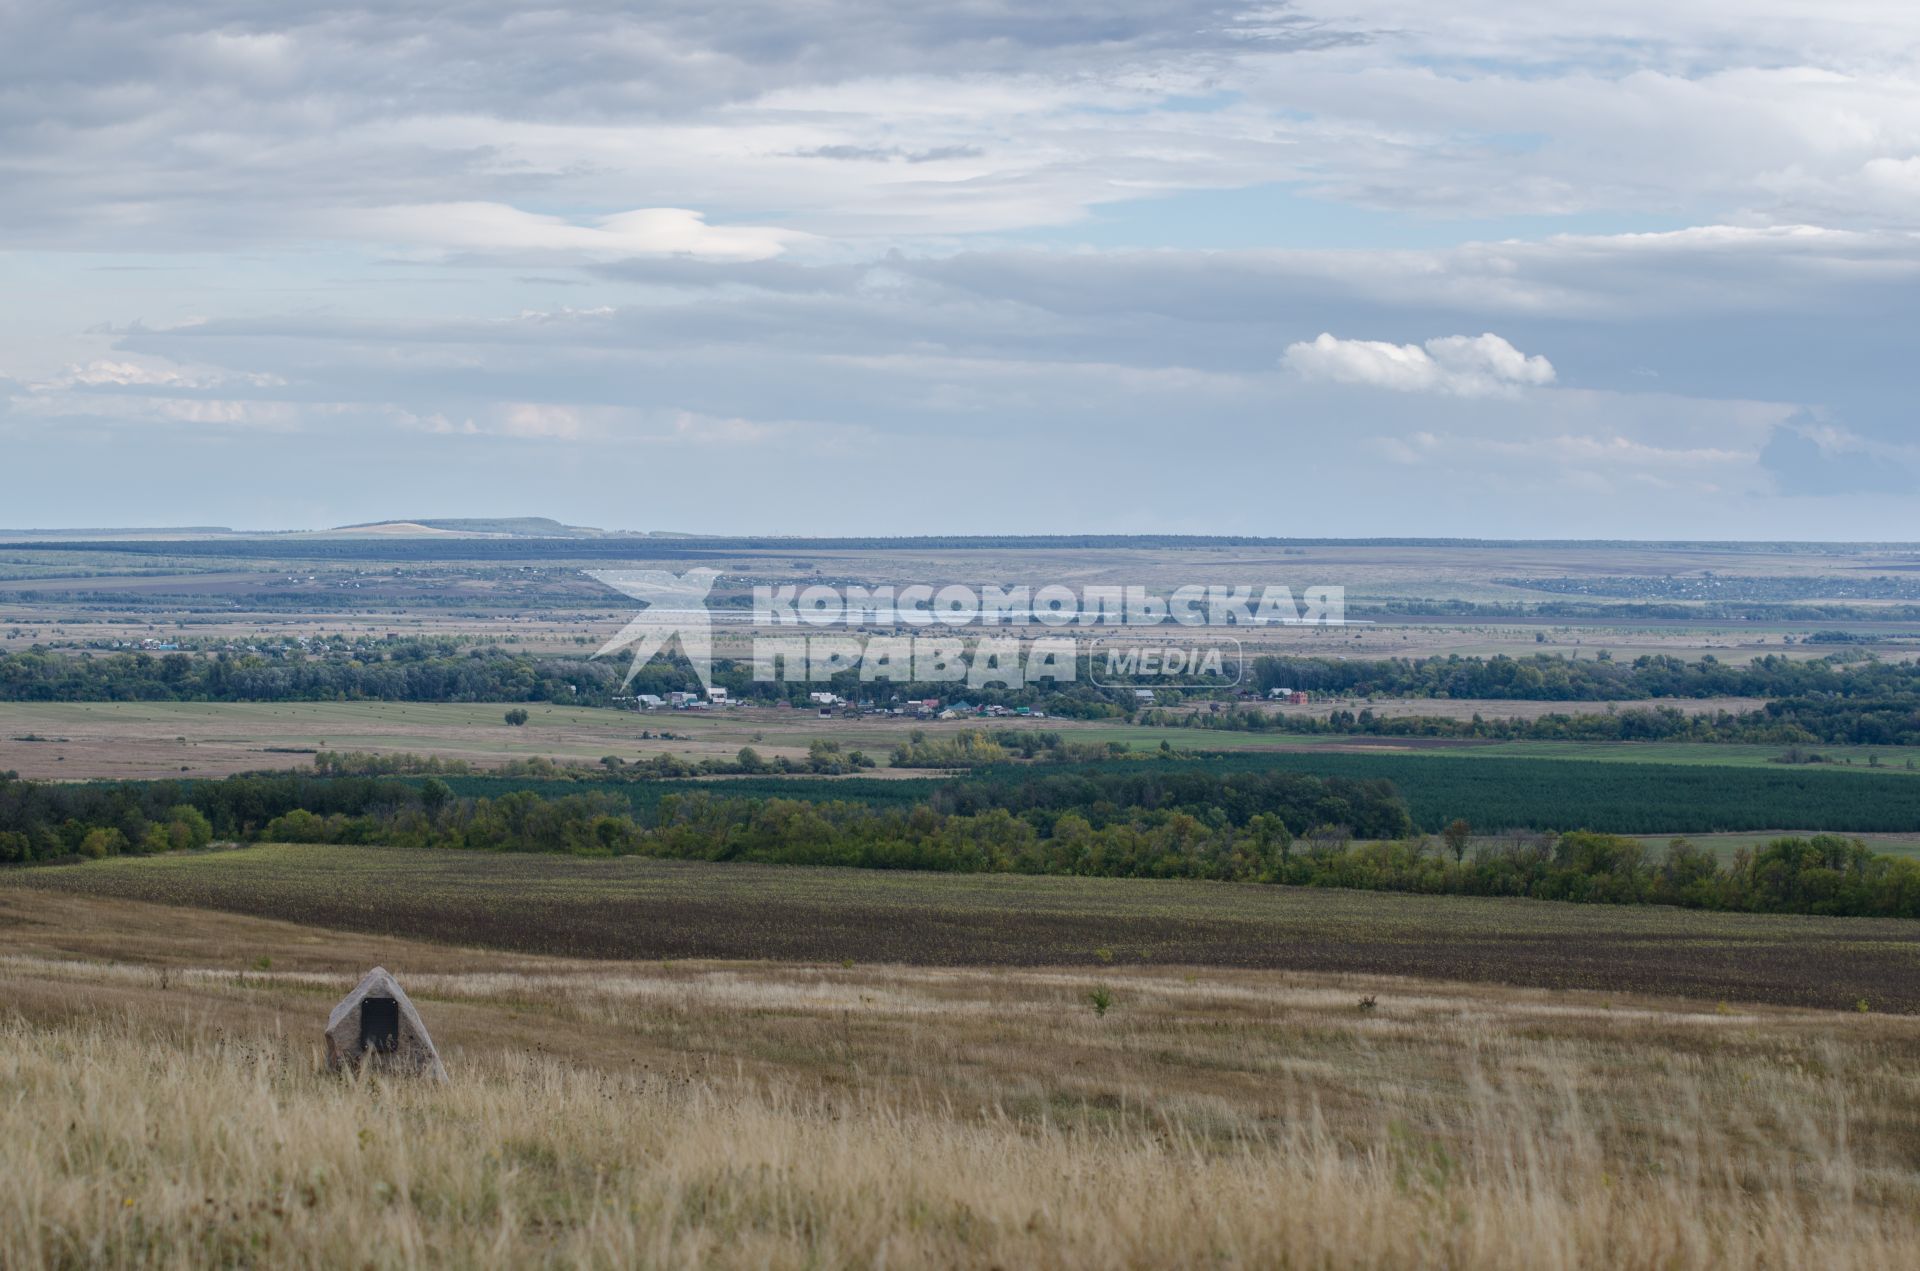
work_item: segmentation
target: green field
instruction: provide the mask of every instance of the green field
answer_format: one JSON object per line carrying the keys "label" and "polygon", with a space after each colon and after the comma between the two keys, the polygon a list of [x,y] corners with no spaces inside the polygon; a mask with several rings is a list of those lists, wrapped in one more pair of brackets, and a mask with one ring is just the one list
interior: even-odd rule
{"label": "green field", "polygon": [[1920,1010],[1920,924],[1889,920],[1805,918],[1167,881],[940,874],[348,847],[265,845],[238,850],[35,868],[4,876],[11,885],[214,909],[384,935],[570,956],[645,959],[710,957],[825,962],[1033,965],[1182,964],[1332,970],[1843,1007],[1867,998],[1881,1009]]}
{"label": "green field", "polygon": [[[1713,850],[1723,862],[1729,860],[1741,849],[1756,850],[1776,838],[1795,835],[1804,836],[1815,831],[1801,830],[1775,830],[1763,832],[1748,832],[1713,834],[1684,835],[1693,845]],[[1849,836],[1861,838],[1874,852],[1890,856],[1920,858],[1920,834],[1863,833]],[[1636,837],[1656,854],[1664,849],[1676,835],[1642,835]]]}
{"label": "green field", "polygon": [[1920,776],[1920,758],[1912,748],[1885,746],[1808,746],[1801,749],[1823,756],[1829,762],[1815,765],[1788,765],[1777,762],[1787,747],[1776,745],[1725,744],[1689,742],[1587,742],[1513,741],[1475,745],[1456,752],[1484,758],[1562,758],[1596,762],[1681,764],[1775,769],[1806,766],[1845,772],[1856,771]]}
{"label": "green field", "polygon": [[[1405,798],[1419,827],[1430,832],[1459,817],[1479,830],[1588,828],[1637,835],[1752,833],[1780,828],[1920,836],[1920,784],[1906,765],[1920,757],[1890,748],[1817,748],[1833,763],[1780,765],[1778,747],[1673,743],[1364,744],[1352,739],[1044,722],[1079,741],[1123,741],[1138,750],[1155,750],[1166,740],[1188,762],[1215,769],[1276,768],[1325,776],[1388,779]],[[768,754],[803,755],[807,741],[823,737],[882,758],[918,726],[906,721],[820,720],[799,712],[746,711],[637,713],[535,705],[525,728],[508,727],[499,704],[357,703],[282,704],[10,704],[0,708],[0,767],[37,779],[197,778],[268,768],[303,769],[318,749],[436,754],[484,768],[506,760],[546,756],[589,767],[609,753],[632,761],[663,752],[728,761],[745,744]],[[936,773],[882,769],[882,775],[857,779],[724,779],[705,787],[717,794],[845,799],[896,806],[924,798],[942,777]],[[647,808],[675,787],[647,781],[622,787],[637,808]],[[493,778],[471,778],[456,787],[464,794],[498,794],[515,787]],[[578,791],[555,784],[538,787],[548,795]],[[974,725],[928,725],[932,735]],[[1018,779],[1023,765],[987,777]]]}
{"label": "green field", "polygon": [[[1216,772],[1281,769],[1326,777],[1389,780],[1406,800],[1417,828],[1434,833],[1456,817],[1483,831],[1516,828],[1547,830],[1591,829],[1631,835],[1660,835],[1772,830],[1785,825],[1841,832],[1920,833],[1920,783],[1895,775],[1822,766],[1601,763],[1589,759],[1512,756],[1497,763],[1460,752],[1338,751],[1323,748],[1317,751],[1236,753],[1167,761],[1174,766],[1197,762]],[[981,780],[1020,781],[1032,770],[1007,766],[981,772]]]}
{"label": "green field", "polygon": [[[1669,742],[1482,741],[1319,734],[1258,733],[1208,729],[1092,725],[1072,730],[1076,740],[1118,741],[1134,749],[1157,749],[1163,740],[1176,749],[1204,751],[1340,750],[1367,749],[1404,754],[1465,756],[1481,759],[1552,758],[1612,763],[1645,763],[1777,768],[1789,766],[1777,762],[1786,746],[1731,743]],[[1909,747],[1881,746],[1812,745],[1801,748],[1830,761],[1816,766],[1843,771],[1868,771],[1920,775],[1920,753]]]}

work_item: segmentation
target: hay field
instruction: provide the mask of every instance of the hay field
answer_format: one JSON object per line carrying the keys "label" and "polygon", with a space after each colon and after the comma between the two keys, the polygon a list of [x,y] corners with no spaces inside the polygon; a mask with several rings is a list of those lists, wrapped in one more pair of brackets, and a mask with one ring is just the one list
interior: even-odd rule
{"label": "hay field", "polygon": [[514,703],[322,702],[311,703],[0,703],[0,766],[31,779],[116,779],[220,776],[242,771],[309,768],[316,750],[430,754],[483,767],[536,757],[591,766],[610,753],[630,762],[666,752],[689,758],[732,758],[750,743],[765,756],[805,757],[811,739],[824,736],[855,748],[864,745],[881,758],[915,726],[907,721],[818,720],[811,712],[737,709],[720,712],[642,712],[527,704],[530,720],[524,727],[507,726],[502,718]]}
{"label": "hay field", "polygon": [[[1920,1020],[1337,976],[1206,969],[933,969],[781,963],[603,963],[518,957],[132,903],[0,893],[0,1174],[0,1265],[1394,1267],[1904,1266],[1920,1253]],[[326,1008],[373,961],[393,968],[414,995],[453,1072],[447,1086],[323,1076],[317,1043]]]}

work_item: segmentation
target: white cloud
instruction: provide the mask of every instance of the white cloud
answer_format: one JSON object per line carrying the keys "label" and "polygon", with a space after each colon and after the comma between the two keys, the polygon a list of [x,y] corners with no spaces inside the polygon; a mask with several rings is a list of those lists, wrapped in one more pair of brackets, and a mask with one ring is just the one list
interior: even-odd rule
{"label": "white cloud", "polygon": [[583,428],[583,420],[578,410],[565,406],[546,403],[515,403],[505,408],[498,432],[502,435],[526,439],[552,439],[571,440],[580,438]]}
{"label": "white cloud", "polygon": [[1287,369],[1302,378],[1371,386],[1402,392],[1440,393],[1466,397],[1511,395],[1525,388],[1553,383],[1556,372],[1545,356],[1526,356],[1501,336],[1489,333],[1474,337],[1459,335],[1435,338],[1420,345],[1341,339],[1323,331],[1314,341],[1290,344],[1281,360]]}
{"label": "white cloud", "polygon": [[242,384],[257,387],[284,386],[285,381],[276,375],[256,373],[238,373],[165,365],[157,365],[121,360],[97,359],[83,364],[71,366],[62,374],[33,385],[36,391],[51,391],[70,388],[101,389],[144,387],[185,390],[200,390],[225,385]]}
{"label": "white cloud", "polygon": [[355,237],[448,251],[555,254],[594,259],[671,255],[730,262],[766,260],[811,237],[798,231],[760,226],[710,226],[698,212],[677,208],[645,208],[597,218],[585,225],[557,216],[527,212],[503,203],[452,202],[393,206],[339,214],[328,220]]}

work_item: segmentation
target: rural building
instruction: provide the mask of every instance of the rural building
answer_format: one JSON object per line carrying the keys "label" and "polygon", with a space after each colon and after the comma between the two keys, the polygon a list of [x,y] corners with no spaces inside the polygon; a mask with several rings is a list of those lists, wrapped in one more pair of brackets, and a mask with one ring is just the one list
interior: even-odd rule
{"label": "rural building", "polygon": [[709,687],[707,691],[708,699],[717,704],[726,704],[728,700],[728,690],[721,687]]}
{"label": "rural building", "polygon": [[393,976],[382,967],[375,967],[335,1006],[328,1019],[326,1030],[328,1067],[336,1069],[366,1065],[378,1071],[424,1076],[446,1081],[447,1074],[425,1026],[413,1004]]}

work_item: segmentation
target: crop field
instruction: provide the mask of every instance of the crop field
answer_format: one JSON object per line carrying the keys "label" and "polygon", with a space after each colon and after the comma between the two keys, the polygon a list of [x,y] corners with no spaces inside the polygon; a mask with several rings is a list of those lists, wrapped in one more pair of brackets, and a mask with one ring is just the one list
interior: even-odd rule
{"label": "crop field", "polygon": [[[1324,734],[1259,733],[1220,729],[1094,724],[1060,728],[1077,740],[1115,741],[1136,750],[1157,749],[1163,741],[1177,750],[1237,752],[1392,753],[1444,754],[1482,759],[1568,759],[1607,763],[1677,764],[1779,770],[1785,746],[1734,743],[1495,740]],[[1834,770],[1869,770],[1920,775],[1920,752],[1907,747],[1821,744],[1801,747],[1822,757],[1823,766]],[[1563,711],[1574,703],[1501,703],[1506,706],[1549,705]],[[1601,704],[1577,704],[1580,709],[1599,708]]]}
{"label": "crop field", "polygon": [[752,745],[764,755],[802,757],[815,736],[840,741],[849,748],[872,747],[881,758],[911,730],[908,722],[820,720],[797,711],[637,712],[530,704],[530,722],[515,729],[502,721],[509,704],[377,702],[267,703],[0,703],[0,768],[38,779],[98,779],[225,775],[235,772],[309,767],[317,750],[431,754],[484,767],[533,756],[590,766],[611,753],[630,761],[666,752],[690,758],[732,758],[742,746]]}
{"label": "crop field", "polygon": [[[1589,758],[1537,758],[1518,750],[1505,759],[1481,758],[1479,750],[1370,750],[1364,753],[1317,748],[1310,751],[1224,754],[1200,760],[1216,770],[1280,768],[1323,776],[1389,779],[1407,802],[1417,826],[1433,833],[1456,816],[1483,830],[1526,828],[1562,830],[1584,828],[1631,835],[1663,835],[1765,830],[1785,826],[1841,832],[1920,833],[1920,781],[1903,768],[1764,765],[1735,766],[1658,762],[1659,746],[1647,745],[1645,762],[1596,762]],[[1016,779],[1011,772],[994,772],[987,779]]]}
{"label": "crop field", "polygon": [[[1898,842],[1920,840],[1920,785],[1882,770],[1769,766],[1725,769],[1702,764],[1660,764],[1649,758],[1629,766],[1513,756],[1500,763],[1481,763],[1471,751],[1404,751],[1391,748],[1311,747],[1295,752],[1235,752],[1170,762],[1176,770],[1194,762],[1214,771],[1281,768],[1324,776],[1389,779],[1407,800],[1417,825],[1431,834],[1458,816],[1485,832],[1517,828],[1562,830],[1581,828],[1655,838],[1662,843],[1676,835],[1713,837],[1741,826],[1748,844],[1779,834],[1839,832]],[[959,776],[897,769],[891,777],[749,777],[631,782],[585,787],[576,783],[479,776],[454,778],[448,782],[463,797],[495,797],[526,788],[551,799],[589,788],[622,792],[638,813],[648,813],[668,794],[706,791],[718,797],[844,800],[889,807],[912,805]],[[971,780],[1013,781],[1072,769],[1023,767],[984,771]]]}
{"label": "crop field", "polygon": [[940,874],[329,846],[268,845],[237,850],[103,861],[19,871],[7,877],[16,886],[72,895],[159,902],[366,932],[542,954],[600,958],[710,958],[931,965],[1078,966],[1198,965],[1403,975],[1595,991],[1675,993],[1704,998],[1848,1008],[1864,1000],[1883,1011],[1920,1012],[1920,925],[1893,920],[1826,919],[1168,881]]}
{"label": "crop field", "polygon": [[[1781,770],[1784,746],[1732,743],[1503,741],[1465,747],[1462,752],[1481,758],[1573,759],[1601,763],[1644,763]],[[1920,759],[1914,748],[1884,746],[1815,745],[1800,748],[1821,756],[1823,763],[1814,765],[1830,771],[1874,771],[1878,773],[1920,775]]]}
{"label": "crop field", "polygon": [[[1014,1266],[1905,1266],[1920,1252],[1920,1022],[1907,1017],[1324,973],[1114,964],[985,970],[828,962],[594,961],[559,959],[0,885],[0,1175],[0,1265],[505,1265],[792,1267],[901,1265]],[[446,1085],[329,1076],[319,1065],[319,1031],[331,1003],[376,962],[395,971],[416,1002],[452,1073]]]}

